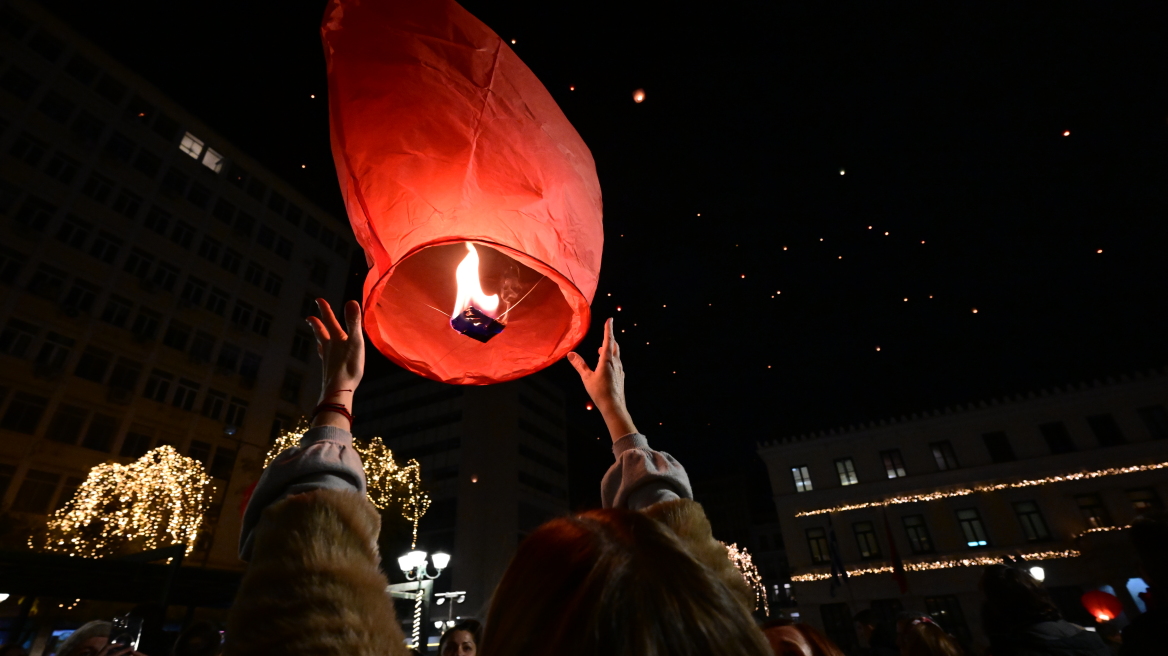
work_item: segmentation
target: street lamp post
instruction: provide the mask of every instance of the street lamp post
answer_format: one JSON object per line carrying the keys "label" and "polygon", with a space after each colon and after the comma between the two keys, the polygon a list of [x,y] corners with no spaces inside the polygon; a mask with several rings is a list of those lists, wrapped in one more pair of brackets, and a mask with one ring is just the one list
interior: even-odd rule
{"label": "street lamp post", "polygon": [[412,647],[421,651],[426,651],[421,642],[422,615],[424,596],[423,581],[437,579],[450,562],[450,555],[440,552],[429,555],[437,572],[432,574],[428,571],[427,560],[428,554],[424,551],[416,550],[398,558],[399,566],[408,581],[416,581],[418,585],[414,598],[415,604],[412,628]]}
{"label": "street lamp post", "polygon": [[433,595],[437,598],[435,602],[438,606],[448,602],[447,606],[448,616],[446,621],[439,620],[434,622],[435,627],[441,631],[451,628],[455,625],[453,613],[453,607],[455,603],[461,604],[465,602],[465,591],[454,591],[456,592],[437,593]]}

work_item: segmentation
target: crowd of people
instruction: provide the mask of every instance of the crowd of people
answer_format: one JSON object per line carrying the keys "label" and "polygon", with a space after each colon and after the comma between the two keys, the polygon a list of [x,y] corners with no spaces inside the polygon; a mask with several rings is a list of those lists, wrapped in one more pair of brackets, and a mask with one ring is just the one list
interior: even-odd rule
{"label": "crowd of people", "polygon": [[[623,366],[611,319],[606,323],[597,366],[592,368],[575,352],[568,356],[612,435],[615,462],[600,482],[603,508],[550,520],[525,538],[494,592],[483,623],[468,619],[448,629],[439,640],[441,656],[474,656],[592,654],[654,656],[843,656],[840,648],[814,627],[782,617],[760,625],[753,616],[754,594],[712,534],[709,521],[693,496],[686,470],[669,454],[652,449],[634,424],[625,402]],[[239,555],[249,563],[223,634],[207,624],[189,628],[170,652],[176,656],[253,656],[257,654],[361,656],[410,653],[386,589],[377,546],[380,517],[366,498],[366,479],[351,436],[352,401],[365,369],[360,305],[347,303],[344,328],[325,301],[318,300],[321,316],[308,318],[317,340],[324,371],[321,401],[299,446],[284,451],[265,469],[244,512]],[[1022,569],[1004,564],[987,567],[981,577],[983,623],[991,656],[1141,656],[1167,653],[1156,628],[1165,611],[1154,604],[1123,631],[1122,643],[1064,620],[1045,588]],[[974,656],[926,613],[903,612],[893,621],[881,621],[865,610],[854,618],[865,656]],[[1168,522],[1155,518],[1136,523],[1131,533],[1152,593],[1164,585]],[[74,633],[57,651],[57,656],[140,656],[137,652],[109,644],[109,622],[90,622]]]}

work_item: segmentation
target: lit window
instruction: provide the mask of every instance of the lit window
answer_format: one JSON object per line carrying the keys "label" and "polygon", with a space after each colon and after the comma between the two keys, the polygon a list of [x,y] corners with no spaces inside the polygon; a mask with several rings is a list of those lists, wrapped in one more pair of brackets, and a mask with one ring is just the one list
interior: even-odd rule
{"label": "lit window", "polygon": [[[805,466],[792,467],[791,470],[797,492],[804,492],[813,490],[808,468],[809,467]],[[308,348],[308,338],[302,338],[305,343],[303,347],[303,351],[306,355]],[[298,358],[303,360],[307,356]]]}
{"label": "lit window", "polygon": [[1159,497],[1153,488],[1138,488],[1127,491],[1128,498],[1132,503],[1134,508],[1137,512],[1141,512],[1162,509],[1162,504]]}
{"label": "lit window", "polygon": [[810,528],[805,530],[812,561],[816,563],[825,563],[830,562],[830,555],[826,533],[823,528]]}
{"label": "lit window", "polygon": [[845,486],[859,483],[854,467],[854,461],[850,458],[835,459],[835,464],[841,485]]}
{"label": "lit window", "polygon": [[1020,522],[1027,541],[1034,542],[1050,539],[1050,535],[1042,515],[1035,502],[1031,501],[1014,502],[1014,510]]}
{"label": "lit window", "polygon": [[881,456],[889,479],[907,476],[900,450],[898,449],[891,449],[893,450],[882,451]]}
{"label": "lit window", "polygon": [[956,512],[957,517],[966,541],[968,547],[973,548],[988,546],[988,539],[977,509],[963,509]]}
{"label": "lit window", "polygon": [[[225,157],[213,149],[207,148],[201,161],[203,165],[215,172],[219,173],[225,164]],[[184,139],[184,145],[186,142],[185,137]]]}
{"label": "lit window", "polygon": [[876,558],[880,556],[880,550],[874,526],[872,522],[858,522],[853,524],[853,528],[861,557],[865,559]]}
{"label": "lit window", "polygon": [[939,470],[943,471],[955,469],[959,467],[957,457],[953,448],[949,441],[931,443],[930,446]]}
{"label": "lit window", "polygon": [[193,158],[198,159],[204,148],[205,143],[189,132],[187,132],[182,139],[180,146],[180,150]]}
{"label": "lit window", "polygon": [[1112,526],[1112,522],[1109,514],[1102,500],[1098,494],[1086,494],[1076,496],[1075,500],[1089,529],[1090,528],[1098,528]]}
{"label": "lit window", "polygon": [[903,524],[910,543],[910,546],[914,554],[929,553],[933,551],[931,537],[924,519],[923,515],[910,515],[903,518]]}

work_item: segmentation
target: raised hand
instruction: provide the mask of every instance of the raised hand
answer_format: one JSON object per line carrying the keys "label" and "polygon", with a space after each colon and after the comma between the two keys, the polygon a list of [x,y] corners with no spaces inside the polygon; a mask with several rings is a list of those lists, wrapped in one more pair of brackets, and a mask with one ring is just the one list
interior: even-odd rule
{"label": "raised hand", "polygon": [[[328,302],[318,297],[317,304],[322,317],[308,317],[307,321],[315,335],[323,371],[320,403],[338,403],[344,405],[351,413],[353,395],[363,376],[364,364],[364,345],[361,308],[357,301],[350,301],[345,304],[344,311],[348,333],[341,327]],[[348,424],[337,413],[321,412],[312,425],[335,425],[348,428]]]}
{"label": "raised hand", "polygon": [[614,336],[613,319],[609,318],[605,324],[602,346],[598,349],[599,359],[595,370],[591,369],[580,355],[574,352],[568,353],[567,358],[580,375],[586,390],[604,419],[614,442],[625,435],[638,432],[627,410],[624,387],[625,377],[620,356],[620,348]]}

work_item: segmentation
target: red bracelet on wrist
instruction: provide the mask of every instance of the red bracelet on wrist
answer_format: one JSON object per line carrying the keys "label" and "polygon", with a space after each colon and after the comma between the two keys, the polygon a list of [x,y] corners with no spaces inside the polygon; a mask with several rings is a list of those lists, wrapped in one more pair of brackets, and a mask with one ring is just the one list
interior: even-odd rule
{"label": "red bracelet on wrist", "polygon": [[353,416],[343,404],[323,402],[316,406],[312,413],[312,419],[315,419],[319,413],[329,411],[334,412],[343,416],[348,420],[351,428],[353,423]]}

